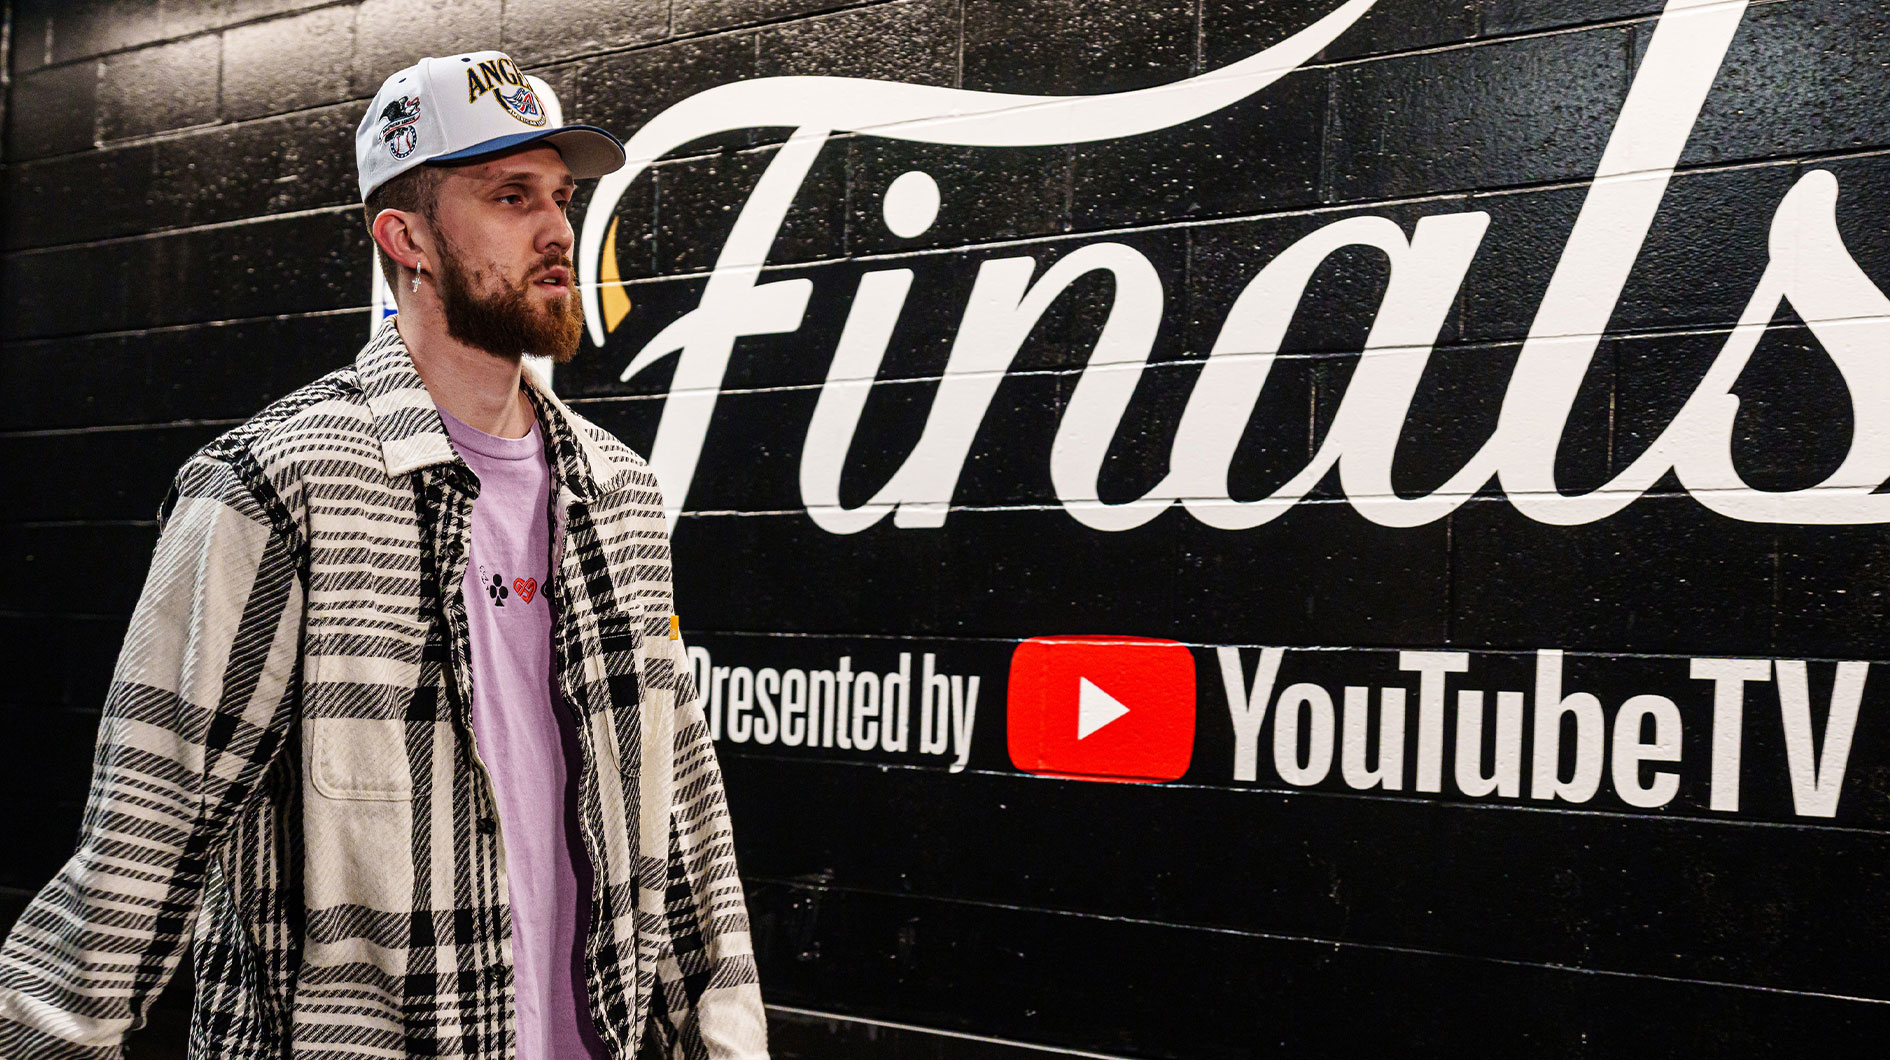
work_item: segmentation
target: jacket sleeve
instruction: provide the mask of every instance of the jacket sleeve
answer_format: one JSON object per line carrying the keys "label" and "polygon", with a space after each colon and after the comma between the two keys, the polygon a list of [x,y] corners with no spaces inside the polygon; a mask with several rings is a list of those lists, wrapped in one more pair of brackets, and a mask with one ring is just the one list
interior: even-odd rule
{"label": "jacket sleeve", "polygon": [[743,889],[739,876],[722,778],[681,639],[671,638],[676,710],[673,801],[671,808],[666,907],[670,943],[657,968],[672,1057],[678,1060],[765,1060],[767,1053],[765,1021]]}
{"label": "jacket sleeve", "polygon": [[258,781],[277,756],[293,713],[303,599],[294,526],[257,474],[243,474],[231,460],[199,454],[179,472],[159,516],[160,533],[151,566],[118,658],[105,702],[76,852],[26,908],[0,948],[0,1056],[56,1060],[115,1060],[123,1055],[123,1038],[145,1023],[148,1008],[175,970],[195,922],[206,869],[227,829],[259,789]]}

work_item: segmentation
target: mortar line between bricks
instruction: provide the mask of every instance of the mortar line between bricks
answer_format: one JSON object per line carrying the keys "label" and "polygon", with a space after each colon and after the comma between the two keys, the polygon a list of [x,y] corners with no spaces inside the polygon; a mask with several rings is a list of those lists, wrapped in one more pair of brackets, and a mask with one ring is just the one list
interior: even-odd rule
{"label": "mortar line between bricks", "polygon": [[[559,56],[531,65],[531,70],[649,50],[667,45],[760,31],[793,23],[816,21],[822,18],[877,7],[900,4],[907,0],[855,0],[819,10],[676,34],[672,32],[660,39],[639,41],[583,53]],[[141,50],[220,34],[229,30],[293,18],[317,10],[358,6],[360,0],[331,0],[324,3],[281,14],[267,14],[218,27],[172,36],[161,37],[106,51],[43,64],[14,79],[14,83],[41,73],[122,56]],[[359,104],[373,99],[373,93],[314,105],[303,111],[351,103]],[[168,130],[147,137],[112,141],[112,146],[163,137]],[[271,115],[247,120],[264,120],[282,115]]]}
{"label": "mortar line between bricks", "polygon": [[1053,1055],[1084,1058],[1088,1060],[1135,1060],[1119,1054],[1109,1054],[950,1030],[834,1012],[822,1011],[770,1003],[763,1006],[769,1011],[918,1033]]}
{"label": "mortar line between bricks", "polygon": [[[1329,202],[1201,218],[1186,218],[1150,224],[1059,231],[1010,239],[892,250],[762,265],[764,270],[799,267],[851,260],[868,261],[1066,240],[1083,237],[1155,232],[1184,227],[1229,224],[1462,199],[1469,203],[1507,196],[1588,188],[1596,182],[1592,176],[1583,178],[1556,178],[1518,184],[1417,193],[1383,198]],[[176,226],[83,242],[22,247],[6,250],[4,257],[13,258],[62,249],[80,249],[315,214],[343,212],[360,209],[356,202],[193,225]],[[1752,170],[1865,159],[1890,154],[1890,148],[1876,147],[1807,152],[1770,158],[1677,165],[1669,171],[1671,179]],[[713,150],[665,157],[649,166],[650,171],[732,154],[751,154],[779,150],[780,143],[768,143],[728,152]],[[627,283],[710,275],[711,267],[623,281]],[[50,159],[71,159],[75,154],[9,163],[7,168],[25,168]],[[871,135],[871,132],[833,134],[831,142]],[[1610,176],[1611,182],[1660,171],[1650,170]],[[229,126],[198,126],[189,131],[192,135]],[[99,150],[132,145],[128,142]],[[278,115],[256,121],[274,120]]]}
{"label": "mortar line between bricks", "polygon": [[[1648,490],[1598,488],[1577,494],[1516,490],[1494,491],[1494,476],[1474,491],[1457,493],[1432,492],[1415,499],[1394,494],[1306,495],[1289,501],[1285,499],[1231,500],[1224,496],[1146,497],[1118,502],[1085,499],[1053,500],[1041,499],[945,504],[944,513],[1062,513],[1074,518],[1077,512],[1151,512],[1150,519],[1164,514],[1171,508],[1197,502],[1215,511],[1236,511],[1261,505],[1284,510],[1325,506],[1354,506],[1357,501],[1394,501],[1413,504],[1419,499],[1451,503],[1452,511],[1415,526],[1388,528],[1409,531],[1447,519],[1472,503],[1513,505],[1517,498],[1556,500],[1600,498],[1622,498],[1621,509],[1648,500],[1692,500],[1705,506],[1700,497],[1747,496],[1752,492],[1729,488],[1671,492]],[[811,507],[803,504],[795,507],[755,509],[685,508],[678,513],[682,519],[800,517],[808,515]],[[852,513],[873,505],[888,512],[899,506],[893,501],[868,502],[858,506],[822,505],[810,506],[825,514]],[[1846,487],[1813,487],[1796,492],[1856,496]],[[1829,529],[1832,524],[1777,524],[1740,520],[1742,524],[1755,528],[1782,525]],[[1249,533],[1260,526],[1222,529],[1225,534]],[[1031,489],[1032,496],[1041,496],[1044,491]]]}
{"label": "mortar line between bricks", "polygon": [[[1005,635],[978,635],[947,632],[916,634],[857,631],[778,631],[758,629],[703,628],[695,628],[688,635],[692,638],[705,635],[775,639],[832,640],[883,640],[891,643],[940,642],[994,645],[1015,644],[1026,637]],[[1323,654],[1366,653],[1389,655],[1409,650],[1430,650],[1439,646],[1427,641],[1398,645],[1284,644],[1187,640],[1171,638],[1193,649],[1228,648],[1257,651],[1272,646],[1294,652]],[[1562,649],[1565,660],[1629,660],[1658,663],[1688,662],[1696,658],[1720,658],[1725,656],[1625,650]],[[1502,656],[1525,665],[1542,648],[1460,645],[1456,648],[1485,658]],[[1791,654],[1778,657],[1818,664],[1859,661],[1890,665],[1890,657],[1846,658]],[[1628,814],[1640,819],[1648,814]],[[1704,818],[1718,822],[1723,818]]]}
{"label": "mortar line between bricks", "polygon": [[847,887],[800,878],[744,875],[744,880],[803,890],[936,902],[946,904],[1183,931],[1190,931],[1345,949],[1355,949],[1531,968],[1540,970],[1657,981],[1890,1006],[1890,999],[1747,983],[1584,966],[1552,961],[1527,960],[1403,945],[1280,933],[1131,916],[1115,915],[939,895],[927,895],[865,887]]}
{"label": "mortar line between bricks", "polygon": [[115,433],[133,433],[145,431],[199,428],[226,428],[247,422],[247,417],[242,418],[190,419],[143,423],[90,425],[84,426],[0,431],[0,442],[30,438],[52,438]]}
{"label": "mortar line between bricks", "polygon": [[103,518],[61,519],[8,521],[3,524],[23,530],[98,527],[125,528],[155,528],[157,523],[152,519],[118,518]]}
{"label": "mortar line between bricks", "polygon": [[[1658,23],[1662,16],[1660,11],[1620,18],[1518,31],[1498,36],[1482,37],[1316,63],[1309,62],[1298,69],[1333,69],[1432,54],[1469,50],[1489,45],[1612,29],[1620,29]],[[1689,9],[1685,14],[1690,16],[1699,12],[1739,4],[1743,0],[1718,0],[1718,2]],[[1799,0],[1752,0],[1744,6],[1752,8],[1797,2]]]}
{"label": "mortar line between bricks", "polygon": [[42,71],[74,66],[82,62],[97,61],[129,54],[140,50],[212,36],[218,36],[227,31],[268,22],[288,20],[315,11],[343,7],[357,7],[361,0],[328,0],[287,12],[264,14],[186,33],[157,37],[121,47],[64,60],[42,64],[21,77],[31,76]]}
{"label": "mortar line between bricks", "polygon": [[1191,74],[1196,75],[1206,72],[1206,34],[1204,0],[1193,0],[1192,8],[1193,12],[1194,30],[1192,44],[1192,57]]}
{"label": "mortar line between bricks", "polygon": [[[809,268],[845,262],[877,262],[1029,246],[1063,244],[1082,239],[1156,233],[1181,229],[1347,213],[1361,213],[1383,208],[1404,207],[1456,200],[1472,206],[1487,200],[1535,193],[1586,189],[1597,183],[1593,177],[1574,179],[1559,178],[1523,184],[1429,192],[1385,198],[1307,205],[1218,216],[1042,233],[1001,240],[906,248],[761,264],[762,272]],[[1796,155],[1769,159],[1679,166],[1670,171],[1672,180],[1737,171],[1796,166],[1819,160],[1842,161],[1890,154],[1882,147],[1865,150]],[[693,270],[619,281],[626,284],[706,278],[714,272],[713,266]],[[1652,170],[1610,176],[1610,183],[1663,171]]]}
{"label": "mortar line between bricks", "polygon": [[[10,92],[13,81],[12,74],[12,57],[14,53],[14,23],[11,4],[9,3],[4,24],[0,24],[0,92]],[[45,41],[42,41],[42,56]]]}
{"label": "mortar line between bricks", "polygon": [[[1671,171],[1673,175],[1729,171],[1827,159],[1842,160],[1890,153],[1890,148],[1873,146],[1861,148],[1835,148],[1759,159],[1683,164],[1676,165]],[[1568,186],[1584,186],[1594,183],[1594,176],[1575,178],[1549,178],[1535,182],[1420,193],[1410,197],[1423,198],[1477,195],[1497,195]],[[667,168],[681,164],[714,160],[724,157],[777,151],[789,137],[736,148],[706,148],[685,153],[666,154],[650,164],[649,169]],[[1397,201],[1402,197],[1384,199],[1361,199],[1338,203],[1320,202],[1318,207],[1293,207],[1300,212],[1318,208],[1366,206]],[[869,128],[861,130],[836,130],[827,135],[830,143],[859,138],[882,139]],[[780,128],[776,126],[746,126],[742,129]],[[1013,148],[991,147],[980,150],[1005,151]],[[1079,144],[1043,145],[1073,148]],[[36,159],[20,163],[24,167],[40,160]],[[1649,170],[1624,176],[1635,176],[1658,170]],[[48,156],[69,159],[74,155]],[[206,127],[199,127],[193,131],[202,132]]]}
{"label": "mortar line between bricks", "polygon": [[879,7],[897,6],[910,0],[853,0],[822,9],[679,33],[674,31],[674,9],[672,5],[669,34],[659,39],[644,40],[606,47],[585,53],[561,55],[541,62],[531,63],[528,72],[536,72],[545,67],[574,63],[581,63],[651,50],[674,44],[698,42],[720,37],[753,34],[759,39],[763,31],[793,24],[819,21],[824,19]]}
{"label": "mortar line between bricks", "polygon": [[[1093,371],[1099,374],[1158,372],[1200,368],[1211,362],[1223,364],[1266,362],[1290,366],[1298,362],[1331,363],[1354,358],[1423,353],[1427,356],[1466,354],[1525,346],[1529,339],[1525,334],[1512,337],[1469,340],[1419,347],[1383,347],[1364,351],[1339,349],[1284,352],[1248,352],[1213,354],[1194,349],[1179,350],[1181,355],[1166,360],[1098,366],[1083,363],[1041,368],[995,368],[951,373],[952,379],[1063,377],[1081,376]],[[818,391],[833,383],[898,386],[939,383],[948,378],[942,371],[888,376],[830,376],[825,380],[750,386],[684,387],[642,392],[561,395],[573,407],[662,400],[675,395],[712,394],[731,396]],[[1537,340],[1589,339],[1596,343],[1719,337],[1729,336],[1742,328],[1736,324],[1702,324],[1697,327],[1538,335]],[[1864,317],[1812,321],[1802,325],[1766,325],[1765,332],[1812,328],[1818,325],[1851,325],[1890,322],[1890,317]]]}
{"label": "mortar line between bricks", "polygon": [[268,214],[230,220],[157,229],[147,232],[88,241],[9,251],[4,255],[5,259],[16,261],[50,253],[116,246],[202,232],[253,226],[281,220],[292,220],[325,215],[337,215],[360,211],[361,203],[314,207],[274,214]]}
{"label": "mortar line between bricks", "polygon": [[[566,401],[575,407],[629,405],[665,400],[677,394],[702,393],[737,396],[817,391],[834,382],[894,386],[940,384],[946,377],[941,372],[889,376],[857,377],[745,387],[720,385],[715,387],[639,392],[566,395]],[[0,430],[0,439],[43,436],[65,436],[108,431],[129,431],[231,425],[243,420],[229,417],[182,417],[173,419],[104,424],[83,424]],[[1678,328],[1627,329],[1595,334],[1542,336],[1555,339],[1586,338],[1601,343],[1731,336],[1740,325],[1720,323]],[[1221,354],[1220,362],[1263,360],[1285,364],[1331,362],[1404,351],[1383,349],[1368,351],[1335,349],[1268,353]],[[32,346],[55,346],[69,342],[197,330],[243,322],[220,321],[177,325],[134,331],[12,341],[3,356],[15,356]],[[1008,368],[959,373],[952,378],[1000,377],[1045,378],[1080,376],[1092,370],[1086,363],[1043,368]],[[1213,359],[1205,352],[1188,348],[1172,359],[1097,369],[1101,371],[1168,372],[1202,368]],[[1471,354],[1527,345],[1527,335],[1487,338],[1432,345],[1427,354]],[[294,320],[365,312],[364,307],[308,314],[304,317],[263,317],[248,320]],[[1854,320],[1811,321],[1801,325],[1869,323],[1878,318],[1858,318]],[[1790,330],[1787,325],[1767,325],[1765,331]],[[1614,412],[1611,400],[1609,411],[1610,447]]]}
{"label": "mortar line between bricks", "polygon": [[[1258,503],[1254,501],[1231,501],[1223,497],[1194,497],[1142,499],[1111,503],[1094,500],[1049,501],[1045,500],[947,504],[946,514],[979,514],[1072,513],[1115,510],[1152,511],[1159,516],[1172,507],[1186,507],[1188,501],[1204,501],[1217,510]],[[709,508],[686,508],[677,513],[680,519],[713,519],[800,518],[810,515],[808,505],[794,507],[749,509]],[[1567,497],[1561,494],[1510,492],[1490,495],[1488,483],[1478,492],[1441,495],[1443,500],[1456,502],[1451,512],[1408,530],[1446,521],[1470,504],[1511,504],[1516,497]],[[1696,494],[1665,492],[1597,489],[1576,496],[1631,497],[1622,507],[1647,500],[1699,500]],[[155,521],[129,518],[111,519],[101,518],[59,522],[0,520],[0,525],[23,527],[38,525],[99,526],[155,526]],[[1276,502],[1280,507],[1316,509],[1323,506],[1353,506],[1354,497],[1323,495],[1302,497],[1290,502]],[[1356,500],[1410,500],[1390,495],[1363,495]],[[858,510],[829,505],[814,506],[825,513]],[[1228,534],[1246,533],[1258,527],[1222,530]],[[1826,524],[1790,524],[1817,528]],[[890,510],[894,504],[880,501],[881,506]],[[1844,493],[1842,488],[1833,487],[1831,492]],[[1699,491],[1710,496],[1719,491]],[[1816,486],[1800,492],[1815,492]],[[1426,497],[1439,498],[1435,492]]]}
{"label": "mortar line between bricks", "polygon": [[[759,31],[794,23],[811,22],[856,11],[901,4],[907,0],[862,0],[818,10],[674,34],[672,9],[671,34],[659,39],[639,41],[578,54],[557,56],[534,66],[550,66],[615,56],[719,36]],[[1351,59],[1330,61],[1317,66],[1353,65],[1374,61],[1539,37],[1634,25],[1659,20],[1659,11],[1617,18],[1537,28],[1441,45],[1377,53]],[[14,79],[14,83],[40,73],[125,55],[139,50],[210,36],[253,25],[289,19],[314,11],[358,4],[358,0],[336,0],[281,14],[268,14],[213,28],[143,41],[128,46],[43,64]],[[1752,0],[1750,7],[1770,6],[1795,0]]]}
{"label": "mortar line between bricks", "polygon": [[[1621,28],[1658,20],[1658,13],[1597,22],[1543,28],[1494,37],[1479,37],[1463,41],[1326,62],[1302,64],[1296,71],[1327,70],[1419,55],[1475,48],[1493,44],[1611,28]],[[906,2],[902,0],[871,0],[865,3],[648,41],[555,59],[540,66],[551,66],[586,62],[675,44],[740,33],[755,33],[758,55],[761,31],[791,23],[817,21],[826,17]],[[360,105],[374,98],[369,94],[321,103],[291,111],[228,122],[201,124],[108,141],[83,150],[19,159],[16,164],[29,165],[42,161],[78,157],[95,150],[142,145],[311,112],[335,106]],[[152,45],[207,35],[197,33],[37,68],[30,76],[44,70],[107,58]],[[1769,6],[1794,0],[1753,0],[1752,7]],[[235,24],[225,29],[274,20],[266,17]],[[717,151],[706,151],[677,158],[712,157]],[[323,8],[310,8],[284,18]],[[959,86],[963,84],[961,54]],[[1106,96],[1112,93],[1077,94]]]}
{"label": "mortar line between bricks", "polygon": [[1456,646],[1458,641],[1457,626],[1462,617],[1458,608],[1460,595],[1457,584],[1459,569],[1457,550],[1457,520],[1453,517],[1445,517],[1443,521],[1443,568],[1441,574],[1444,617],[1443,636],[1447,645]]}
{"label": "mortar line between bricks", "polygon": [[[1660,15],[1653,14],[1573,27],[1555,27],[1528,31],[1500,38],[1481,38],[1322,63],[1305,63],[1286,72],[1286,77],[1298,72],[1331,71],[1337,68],[1422,55],[1478,48],[1497,43],[1558,36],[1612,28],[1626,28],[1643,23],[1657,21]],[[1126,93],[1090,93],[1035,95],[1028,97],[1026,102],[991,112],[998,113],[1042,107],[1071,98],[1094,98],[1131,94]],[[1135,91],[1143,92],[1173,89],[1183,81],[1196,80],[1213,81],[1222,78],[1221,73],[1227,66],[1195,76]],[[1697,11],[1719,6],[1729,6],[1747,0],[1718,0],[1714,4],[1691,10]],[[1758,0],[1753,6],[1771,3],[1785,3],[1793,0]],[[860,129],[853,132],[871,136],[871,129]]]}
{"label": "mortar line between bricks", "polygon": [[333,101],[300,108],[234,120],[193,124],[133,137],[126,137],[98,142],[83,149],[10,160],[5,164],[10,168],[30,170],[45,163],[71,162],[91,156],[203,137],[232,130],[246,129],[259,124],[307,116],[321,111],[368,103],[373,98],[364,96],[347,100]]}
{"label": "mortar line between bricks", "polygon": [[[1479,37],[1470,40],[1328,62],[1303,64],[1298,70],[1327,70],[1391,59],[1475,48],[1499,43],[1636,25],[1659,20],[1658,13],[1613,20],[1547,28],[1493,37]],[[590,61],[710,37],[747,32],[756,34],[758,49],[761,31],[772,27],[901,3],[905,0],[871,0],[865,3],[666,38],[557,59],[541,65],[549,66]],[[45,160],[78,157],[101,147],[137,146],[260,121],[270,120],[335,106],[360,105],[372,95],[332,101],[297,110],[233,122],[220,122],[161,131],[140,137],[126,138],[84,150],[17,160],[26,165]],[[233,29],[345,5],[335,2],[281,16],[255,18],[213,30],[145,42],[132,47],[42,66],[24,76],[88,61],[99,63],[110,57],[157,45],[217,34]],[[1792,0],[1753,0],[1751,7],[1768,6]],[[961,53],[959,85],[963,84]],[[95,140],[103,141],[95,129]]]}
{"label": "mortar line between bricks", "polygon": [[[1421,809],[1529,813],[1613,819],[1646,823],[1720,826],[1858,835],[1890,839],[1890,833],[1881,828],[1821,823],[1816,819],[1772,820],[1750,818],[1712,817],[1697,814],[1642,812],[1473,799],[1462,797],[1428,797],[1314,788],[1277,787],[1245,782],[1206,783],[1177,780],[1156,784],[1162,790],[1220,792],[1255,798],[1273,797],[1285,802],[1302,797],[1399,804]],[[831,755],[752,751],[749,746],[724,743],[718,752],[732,758],[826,767],[864,768],[879,772],[941,772],[947,768],[944,764],[886,760],[878,757],[842,757]],[[976,776],[1015,779],[1023,783],[1087,783],[1081,780],[1009,770],[966,767],[953,776]],[[1596,657],[1613,657],[1615,653],[1596,653]],[[930,642],[933,638],[910,638]]]}
{"label": "mortar line between bricks", "polygon": [[[794,631],[692,627],[687,637],[693,642],[703,637],[750,638],[773,641],[885,642],[889,646],[928,644],[980,646],[1014,646],[1028,635],[980,635],[944,632],[886,633],[867,631]],[[1400,645],[1278,644],[1176,640],[1187,648],[1200,650],[1226,648],[1255,652],[1273,646],[1290,652],[1321,655],[1364,654],[1388,656],[1406,651],[1438,647],[1433,641]],[[1608,649],[1562,649],[1565,662],[1629,660],[1646,663],[1683,663],[1698,658],[1718,658],[1726,656]],[[919,765],[863,759],[760,752],[744,749],[740,753],[746,757],[894,769],[927,768]],[[1700,816],[1698,822],[1855,831],[1890,836],[1885,830],[1817,823],[1816,818],[1783,822]],[[123,623],[130,613],[101,613],[0,610],[0,619],[40,619],[51,617]],[[1525,666],[1542,648],[1460,645],[1458,649],[1488,660],[1500,658]],[[1680,815],[1549,807],[1518,804],[1517,810],[1582,814],[1611,813],[1637,820],[1696,820]],[[1890,665],[1890,658],[1843,658],[1787,653],[1763,658],[1785,658],[1819,665],[1861,661],[1876,665]],[[1315,795],[1321,792],[1305,789],[1263,788],[1253,785],[1193,785],[1170,781],[1165,787],[1195,787],[1276,793],[1284,795]],[[1429,805],[1478,807],[1492,804],[1404,796],[1407,800]],[[1339,791],[1324,794],[1347,797],[1392,798]],[[1006,771],[973,770],[996,775],[1015,775]]]}
{"label": "mortar line between bricks", "polygon": [[964,85],[965,26],[966,20],[966,6],[969,0],[957,0],[955,72],[953,83],[953,87],[962,89]]}
{"label": "mortar line between bricks", "polygon": [[9,353],[28,346],[56,344],[78,339],[131,338],[269,321],[287,322],[371,312],[372,306],[360,305],[282,314],[266,314],[248,317],[234,317],[95,332],[87,332],[46,336],[31,336],[5,339],[4,343]]}
{"label": "mortar line between bricks", "polygon": [[0,609],[0,619],[31,619],[35,620],[56,619],[73,619],[91,621],[108,621],[116,623],[127,623],[131,616],[131,607],[122,612],[47,611],[31,611]]}

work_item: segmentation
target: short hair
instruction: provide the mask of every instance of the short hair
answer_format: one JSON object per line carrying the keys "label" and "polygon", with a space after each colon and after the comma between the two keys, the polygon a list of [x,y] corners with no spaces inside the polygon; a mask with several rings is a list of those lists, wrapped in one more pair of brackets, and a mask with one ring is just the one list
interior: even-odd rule
{"label": "short hair", "polygon": [[[420,214],[432,226],[437,227],[437,209],[438,191],[445,177],[444,169],[431,165],[421,164],[391,178],[372,191],[364,202],[364,218],[372,240],[372,230],[375,218],[384,210],[393,209]],[[383,274],[391,287],[398,287],[399,267],[391,256],[375,241],[375,248]]]}

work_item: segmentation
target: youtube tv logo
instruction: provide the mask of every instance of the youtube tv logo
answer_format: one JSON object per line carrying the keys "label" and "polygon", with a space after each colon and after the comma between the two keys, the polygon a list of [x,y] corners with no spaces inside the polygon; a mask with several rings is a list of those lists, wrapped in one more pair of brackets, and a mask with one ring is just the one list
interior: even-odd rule
{"label": "youtube tv logo", "polygon": [[1194,658],[1187,647],[1176,641],[1122,636],[1050,636],[1021,641],[1011,657],[1007,701],[1007,739],[1012,764],[1027,772],[1088,780],[1156,782],[1181,778],[1190,763],[1194,741],[1196,694]]}

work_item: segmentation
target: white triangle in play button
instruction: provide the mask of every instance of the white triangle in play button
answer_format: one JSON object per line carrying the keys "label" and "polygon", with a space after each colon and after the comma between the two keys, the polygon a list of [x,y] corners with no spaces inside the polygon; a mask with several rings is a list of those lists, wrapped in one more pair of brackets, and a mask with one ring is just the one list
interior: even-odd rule
{"label": "white triangle in play button", "polygon": [[1077,736],[1079,740],[1086,738],[1105,726],[1127,714],[1129,709],[1112,696],[1087,679],[1079,677],[1079,710]]}

